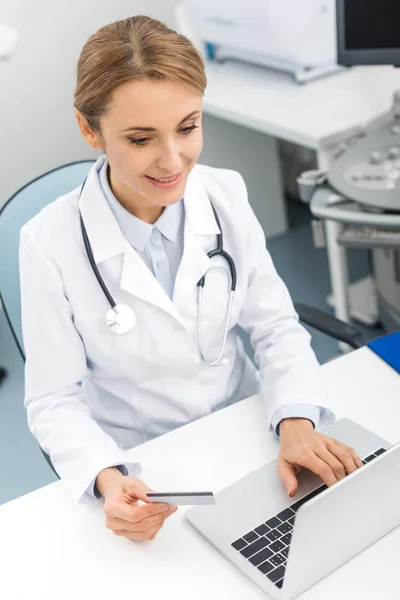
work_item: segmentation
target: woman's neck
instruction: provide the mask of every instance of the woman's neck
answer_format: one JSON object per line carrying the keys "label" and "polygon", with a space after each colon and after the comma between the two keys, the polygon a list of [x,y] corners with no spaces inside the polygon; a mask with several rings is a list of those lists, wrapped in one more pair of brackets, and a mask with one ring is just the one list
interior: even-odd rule
{"label": "woman's neck", "polygon": [[157,221],[163,212],[165,208],[154,204],[141,195],[136,193],[132,190],[117,180],[113,178],[109,166],[107,172],[107,176],[110,187],[114,195],[118,201],[128,212],[146,223],[153,224]]}

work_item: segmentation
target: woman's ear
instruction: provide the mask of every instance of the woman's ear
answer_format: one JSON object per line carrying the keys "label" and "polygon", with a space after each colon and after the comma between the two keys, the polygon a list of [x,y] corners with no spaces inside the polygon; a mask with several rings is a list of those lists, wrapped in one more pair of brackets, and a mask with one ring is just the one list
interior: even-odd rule
{"label": "woman's ear", "polygon": [[75,116],[77,120],[81,133],[88,145],[94,149],[101,149],[102,145],[100,137],[92,128],[87,119],[79,110],[75,110]]}

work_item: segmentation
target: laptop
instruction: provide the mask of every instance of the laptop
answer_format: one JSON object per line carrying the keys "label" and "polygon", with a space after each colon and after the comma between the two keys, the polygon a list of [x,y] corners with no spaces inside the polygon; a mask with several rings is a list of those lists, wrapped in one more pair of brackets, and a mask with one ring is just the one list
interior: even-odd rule
{"label": "laptop", "polygon": [[324,429],[323,433],[353,447],[363,461],[364,466],[329,488],[318,477],[306,469],[299,474],[299,488],[295,497],[289,498],[285,489],[277,474],[277,461],[269,463],[216,494],[216,505],[192,507],[186,514],[188,521],[227,558],[274,599],[291,600],[400,524],[400,444],[394,446],[350,419],[342,419]]}

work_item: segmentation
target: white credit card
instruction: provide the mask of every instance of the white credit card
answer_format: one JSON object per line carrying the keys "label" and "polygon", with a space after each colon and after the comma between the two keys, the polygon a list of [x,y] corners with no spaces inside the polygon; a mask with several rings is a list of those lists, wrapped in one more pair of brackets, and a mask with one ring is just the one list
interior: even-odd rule
{"label": "white credit card", "polygon": [[213,492],[207,491],[203,491],[201,492],[147,492],[146,494],[150,502],[160,502],[172,505],[209,505],[216,504],[216,501]]}

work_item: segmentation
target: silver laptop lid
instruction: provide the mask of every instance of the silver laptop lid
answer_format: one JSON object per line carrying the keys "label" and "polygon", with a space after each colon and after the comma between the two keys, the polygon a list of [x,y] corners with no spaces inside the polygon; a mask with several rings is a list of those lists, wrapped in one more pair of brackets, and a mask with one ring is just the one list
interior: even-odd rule
{"label": "silver laptop lid", "polygon": [[300,507],[297,513],[282,592],[282,599],[291,598],[299,594],[400,524],[400,443],[385,452],[366,465]]}

